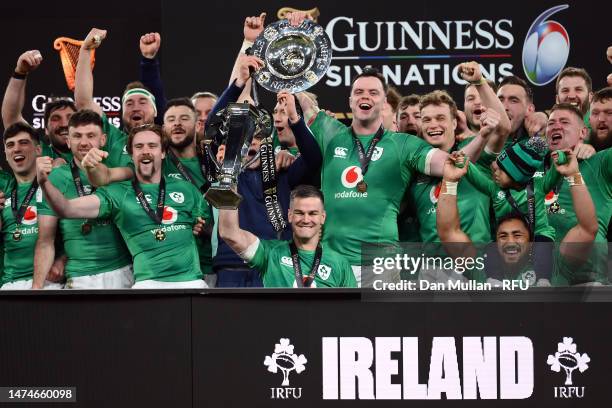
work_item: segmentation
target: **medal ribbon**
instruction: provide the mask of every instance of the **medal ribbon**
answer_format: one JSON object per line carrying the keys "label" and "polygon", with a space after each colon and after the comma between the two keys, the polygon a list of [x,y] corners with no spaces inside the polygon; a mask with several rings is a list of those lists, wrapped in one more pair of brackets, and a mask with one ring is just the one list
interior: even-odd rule
{"label": "medal ribbon", "polygon": [[[70,163],[70,168],[74,184],[77,191],[78,197],[82,197],[86,195],[80,176],[78,167],[73,159]],[[92,194],[95,190],[95,186],[92,190]]]}
{"label": "medal ribbon", "polygon": [[17,210],[17,199],[18,201],[17,192],[18,187],[17,183],[11,192],[11,208],[13,215],[15,219],[15,223],[19,226],[32,199],[38,187],[38,182],[36,177],[29,188],[23,201]]}
{"label": "medal ribbon", "polygon": [[[178,170],[181,175],[189,182],[197,187],[197,183],[189,169],[184,166],[172,150],[168,148],[167,154],[172,162]],[[197,156],[204,180],[204,184],[198,189],[203,193],[206,192],[210,186],[208,175],[207,165],[206,161],[198,151]]]}
{"label": "medal ribbon", "polygon": [[364,177],[367,171],[376,145],[382,138],[384,134],[384,129],[381,125],[371,142],[366,153],[361,142],[355,134],[353,129],[351,126],[351,133],[356,146],[357,147],[360,165],[362,172],[362,177]]}
{"label": "medal ribbon", "polygon": [[[527,220],[533,241],[535,234],[535,199],[533,185],[532,180],[526,185],[527,195],[527,201],[528,207]],[[509,203],[516,212],[523,214],[519,207],[517,203],[510,193],[507,189],[505,192]]]}
{"label": "medal ribbon", "polygon": [[159,190],[156,208],[154,212],[146,199],[144,194],[140,187],[138,182],[135,176],[132,180],[132,185],[136,193],[136,197],[141,206],[152,220],[158,224],[161,224],[162,222],[165,200],[165,179],[162,175],[159,186]]}
{"label": "medal ribbon", "polygon": [[316,249],[312,267],[308,276],[304,277],[302,274],[301,267],[299,260],[299,254],[295,243],[291,240],[290,247],[291,255],[295,277],[297,287],[310,287],[318,270],[322,256],[322,248],[320,244],[318,244]]}

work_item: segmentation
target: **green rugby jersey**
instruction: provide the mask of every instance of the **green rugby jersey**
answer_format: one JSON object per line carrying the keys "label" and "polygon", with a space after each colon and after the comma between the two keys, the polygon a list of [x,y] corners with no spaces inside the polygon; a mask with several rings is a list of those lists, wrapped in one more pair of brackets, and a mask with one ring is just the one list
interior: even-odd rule
{"label": "green rugby jersey", "polygon": [[[0,169],[0,191],[4,193],[6,199],[9,197],[12,186],[15,181],[13,175],[10,173]],[[0,283],[2,278],[4,267],[4,240],[0,238]]]}
{"label": "green rugby jersey", "polygon": [[[612,214],[612,148],[608,148],[597,153],[589,159],[579,161],[580,172],[592,198],[597,215],[598,223],[598,229],[592,254],[588,262],[579,267],[569,265],[559,259],[555,269],[558,273],[556,284],[573,284],[594,281],[607,283],[607,238],[608,228]],[[547,212],[549,223],[556,231],[556,241],[561,242],[569,230],[577,224],[569,183],[561,179],[548,193],[546,197]]]}
{"label": "green rugby jersey", "polygon": [[[260,240],[255,254],[248,264],[260,272],[265,287],[297,287],[290,247],[290,241],[270,240]],[[311,287],[357,287],[356,281],[350,265],[342,256],[335,252],[327,244],[322,244],[322,256],[320,264]],[[298,249],[301,272],[304,277],[309,275],[314,261],[315,251],[310,251]]]}
{"label": "green rugby jersey", "polygon": [[[65,274],[68,279],[75,277],[94,275],[100,273],[112,271],[132,263],[132,258],[119,231],[113,222],[108,219],[59,219],[59,227],[67,260],[65,268]],[[70,165],[66,164],[53,169],[48,179],[68,200],[79,197],[72,176]],[[39,215],[57,216],[43,197],[38,209]],[[91,193],[92,189],[86,174],[83,170],[79,169],[79,174],[86,194]],[[83,234],[82,225],[87,221],[91,226],[91,233]]]}
{"label": "green rugby jersey", "polygon": [[[201,193],[190,183],[172,178],[166,178],[166,187],[165,202],[161,226],[153,221],[141,206],[130,181],[116,183],[97,189],[95,193],[100,199],[99,218],[111,218],[121,233],[133,258],[135,281],[150,280],[177,282],[201,279],[202,275],[199,264],[198,251],[192,229],[197,217],[202,217],[208,222],[209,214]],[[139,184],[153,210],[156,208],[159,184],[141,184]],[[165,240],[159,241],[154,237],[159,228],[165,233]]]}
{"label": "green rugby jersey", "polygon": [[[197,237],[196,239],[199,255],[200,267],[203,274],[208,274],[212,272],[212,248],[210,239],[202,237]],[[199,190],[205,183],[205,179],[202,173],[199,160],[196,156],[192,158],[179,158],[180,163],[188,170],[196,183],[195,185]],[[179,180],[187,181],[167,154],[163,163],[163,171],[166,179],[171,178]],[[205,209],[210,213],[211,210],[208,204]],[[209,215],[210,220],[212,223],[213,217]]]}
{"label": "green rugby jersey", "polygon": [[[513,208],[506,196],[506,191],[510,193],[516,202],[521,212],[527,216],[528,212],[527,193],[526,189],[520,190],[509,189],[505,191],[498,186],[493,180],[479,169],[478,166],[470,165],[466,177],[471,184],[483,193],[490,197],[493,209],[497,220],[513,211]],[[545,194],[546,186],[552,185],[553,181],[558,180],[559,176],[556,171],[550,171],[544,178],[542,172],[535,172],[533,179],[533,184],[535,200],[535,223],[534,234],[544,236],[554,240],[555,238],[555,231],[553,227],[549,225],[546,214],[545,203]]]}
{"label": "green rugby jersey", "polygon": [[[473,243],[483,244],[491,241],[489,209],[490,205],[490,198],[471,184],[465,177],[458,183],[457,202],[461,224],[461,228],[471,239]],[[410,195],[409,199],[413,201],[419,224],[420,241],[428,243],[440,241],[437,230],[436,221],[437,204],[441,188],[442,178],[419,174],[410,186]],[[488,171],[491,164],[495,159],[495,155],[483,151],[475,164],[484,172]],[[475,138],[471,137],[457,144],[456,150],[462,149]]]}
{"label": "green rugby jersey", "polygon": [[[2,284],[23,280],[33,279],[33,268],[35,246],[38,236],[38,231],[37,204],[41,202],[42,198],[42,192],[39,187],[31,200],[24,214],[19,230],[21,234],[21,239],[17,241],[12,237],[17,228],[16,220],[12,212],[11,203],[11,193],[12,187],[5,194],[7,198],[5,204],[5,206],[1,213],[2,221],[2,237],[4,241],[4,273],[2,277]],[[26,183],[13,183],[13,187],[17,185],[17,209],[22,204],[32,183],[28,182]]]}
{"label": "green rugby jersey", "polygon": [[[383,137],[376,146],[365,179],[362,175],[358,155],[358,150],[353,140],[351,130],[340,122],[320,112],[311,126],[311,130],[322,152],[323,160],[321,172],[321,188],[325,198],[325,208],[328,216],[325,226],[324,241],[334,250],[344,255],[352,266],[361,264],[361,246],[365,243],[395,244],[398,240],[398,231],[397,220],[400,204],[407,187],[416,173],[428,173],[429,162],[431,155],[434,151],[430,145],[415,136],[385,130]],[[374,135],[358,136],[366,152]],[[358,192],[356,186],[362,180],[366,181],[368,187],[366,192]]]}

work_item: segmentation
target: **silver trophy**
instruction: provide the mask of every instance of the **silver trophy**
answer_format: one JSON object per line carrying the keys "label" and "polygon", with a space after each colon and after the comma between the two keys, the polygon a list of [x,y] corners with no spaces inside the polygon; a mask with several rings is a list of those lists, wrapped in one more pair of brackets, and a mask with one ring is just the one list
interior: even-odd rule
{"label": "silver trophy", "polygon": [[274,93],[284,90],[294,93],[304,91],[318,82],[323,76],[331,63],[332,51],[329,38],[322,27],[311,20],[304,20],[300,25],[295,27],[291,26],[288,20],[280,20],[267,26],[257,39],[252,47],[252,54],[265,61],[265,67],[256,72],[253,76],[259,85]]}
{"label": "silver trophy", "polygon": [[256,133],[266,137],[272,132],[273,117],[266,110],[244,103],[232,103],[216,114],[207,130],[207,134],[211,134],[214,142],[218,145],[225,145],[225,155],[222,163],[218,163],[214,157],[211,149],[206,149],[216,167],[218,185],[210,187],[204,197],[215,207],[219,209],[237,209],[242,199],[241,195],[237,191],[237,178],[241,171],[254,161],[257,157],[247,163],[243,163],[243,159],[247,154],[253,137]]}
{"label": "silver trophy", "polygon": [[259,107],[257,84],[274,93],[284,90],[294,93],[310,88],[322,78],[330,65],[332,53],[329,39],[321,26],[310,20],[306,20],[296,27],[291,26],[288,20],[280,20],[266,27],[248,52],[265,61],[265,67],[256,72],[250,72],[255,81],[252,85],[253,98],[255,106],[244,103],[232,103],[215,115],[211,120],[206,130],[207,136],[211,137],[214,144],[218,146],[224,144],[226,148],[223,163],[216,163],[210,143],[205,150],[216,167],[219,185],[209,188],[204,197],[215,207],[223,209],[237,209],[242,198],[237,191],[237,178],[241,171],[258,158],[257,156],[247,163],[242,159],[246,156],[254,134],[261,134],[264,143],[271,143],[272,117],[268,111]]}

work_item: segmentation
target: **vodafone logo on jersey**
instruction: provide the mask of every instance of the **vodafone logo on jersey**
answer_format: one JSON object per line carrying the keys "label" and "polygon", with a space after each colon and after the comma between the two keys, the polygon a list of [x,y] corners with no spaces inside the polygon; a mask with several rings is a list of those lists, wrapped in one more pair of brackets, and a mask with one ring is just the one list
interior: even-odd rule
{"label": "vodafone logo on jersey", "polygon": [[166,224],[166,225],[175,223],[176,222],[178,214],[177,210],[169,206],[165,206],[164,209],[162,219],[162,224]]}
{"label": "vodafone logo on jersey", "polygon": [[441,183],[439,183],[431,187],[430,194],[430,199],[433,204],[436,204],[438,201],[441,189]]}
{"label": "vodafone logo on jersey", "polygon": [[554,191],[550,191],[545,197],[545,205],[547,205],[548,206],[557,201],[558,197],[558,194],[554,194],[556,193]]}
{"label": "vodafone logo on jersey", "polygon": [[37,208],[34,206],[28,206],[26,211],[23,217],[22,224],[25,225],[35,225],[37,222]]}
{"label": "vodafone logo on jersey", "polygon": [[357,183],[363,180],[362,169],[358,166],[350,166],[345,168],[341,176],[341,182],[345,188],[352,188],[356,187]]}

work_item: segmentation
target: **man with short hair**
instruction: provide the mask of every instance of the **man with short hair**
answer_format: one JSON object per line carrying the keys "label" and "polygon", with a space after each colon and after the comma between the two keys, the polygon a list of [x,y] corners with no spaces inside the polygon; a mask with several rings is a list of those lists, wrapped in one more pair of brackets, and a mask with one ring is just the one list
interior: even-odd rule
{"label": "man with short hair", "polygon": [[[38,217],[39,231],[34,260],[34,280],[32,286],[36,290],[42,287],[55,256],[55,242],[58,225],[61,233],[61,237],[67,259],[65,274],[67,279],[66,288],[73,289],[114,289],[129,288],[133,285],[132,260],[130,254],[116,226],[109,219],[59,219],[43,199],[38,208]],[[106,141],[106,135],[102,132],[103,124],[99,115],[91,110],[82,110],[74,113],[70,118],[68,143],[74,158],[67,164],[54,168],[49,176],[49,181],[68,199],[89,195],[94,191],[83,168],[83,160],[88,151],[94,148],[101,149]],[[104,161],[110,166],[125,166],[130,158],[119,151]],[[42,156],[39,161],[49,161],[48,157]]]}
{"label": "man with short hair", "polygon": [[[429,144],[446,152],[458,151],[471,142],[473,137],[458,143],[455,138],[455,130],[457,118],[457,106],[453,99],[445,91],[434,91],[421,97],[420,102],[422,126],[422,137]],[[420,242],[439,242],[436,226],[437,204],[442,178],[420,174],[410,185],[408,199],[412,201],[419,224]],[[465,180],[459,186],[462,193],[459,205],[464,229],[474,242],[486,243],[491,241],[489,215],[490,200],[488,196],[476,189],[469,181]],[[482,114],[478,120],[483,122],[479,132],[483,138],[494,139],[490,135],[495,132],[500,120],[500,115],[493,110],[482,107]],[[487,171],[496,156],[490,153],[482,152],[476,163],[483,171]]]}
{"label": "man with short hair", "polygon": [[[163,165],[163,169],[165,177],[172,177],[191,182],[203,195],[210,186],[207,174],[212,170],[205,167],[206,160],[203,156],[204,153],[197,148],[196,139],[197,119],[195,107],[188,98],[176,98],[168,101],[164,115],[164,121],[163,130],[168,139],[169,147]],[[212,251],[210,239],[210,230],[196,239],[199,255],[201,269],[209,286],[214,287],[216,278],[212,273]],[[207,218],[212,219],[210,212],[210,207],[206,204]]]}
{"label": "man with short hair", "polygon": [[[66,139],[68,135],[68,121],[70,117],[76,110],[74,102],[68,98],[57,98],[48,100],[44,108],[44,128],[48,143],[41,143],[42,153],[55,159],[60,158],[68,161],[72,158],[70,150],[67,145]],[[42,62],[42,54],[37,50],[31,50],[23,53],[19,57],[13,74],[7,86],[2,103],[2,118],[4,127],[8,128],[11,124],[19,122],[28,123],[22,116],[22,111],[25,101],[25,95],[27,76],[37,68]]]}
{"label": "man with short hair", "polygon": [[215,94],[210,92],[196,92],[190,99],[195,108],[197,121],[196,126],[196,130],[197,140],[200,141],[205,138],[205,125],[209,115],[219,97]]}
{"label": "man with short hair", "polygon": [[[382,127],[382,111],[386,96],[386,83],[384,77],[376,70],[367,68],[352,81],[349,103],[354,117],[350,128],[320,111],[310,128],[320,148],[317,157],[308,157],[307,152],[302,152],[302,156],[308,163],[322,160],[321,175],[322,190],[328,201],[327,211],[331,216],[323,239],[333,249],[345,255],[353,267],[358,284],[361,277],[361,252],[363,243],[396,244],[398,240],[397,217],[401,200],[407,187],[418,172],[439,177],[447,153],[432,147],[416,136],[388,131]],[[464,149],[472,158],[477,159],[486,142],[480,134]],[[298,95],[305,115],[309,116],[316,112],[310,101]],[[355,234],[356,228],[361,233]]]}
{"label": "man with short hair", "polygon": [[162,163],[167,151],[167,139],[158,125],[146,125],[131,129],[127,146],[134,162],[135,176],[132,180],[116,183],[97,189],[94,194],[68,200],[47,180],[51,167],[49,163],[40,163],[37,175],[47,201],[58,216],[65,218],[111,218],[121,233],[133,258],[135,283],[133,288],[205,288],[198,260],[198,251],[192,230],[196,223],[201,228],[208,213],[201,193],[193,184],[163,175]]}
{"label": "man with short hair", "polygon": [[[588,115],[591,101],[593,97],[591,77],[585,69],[573,67],[565,67],[557,77],[555,86],[556,94],[556,103],[568,103],[577,107],[584,116]],[[585,117],[585,125],[589,125],[588,117]]]}
{"label": "man with short hair", "polygon": [[[36,131],[26,123],[20,121],[9,126],[4,133],[4,144],[6,159],[16,179],[8,183],[6,192],[7,198],[4,207],[0,213],[1,231],[4,244],[4,270],[1,289],[26,290],[32,288],[34,250],[38,232],[37,204],[43,198],[36,179],[36,158],[40,155],[41,149]],[[62,285],[47,283],[44,288],[53,289],[61,289]]]}
{"label": "man with short hair", "polygon": [[[486,273],[495,280],[525,280],[531,285],[550,286],[547,277],[539,276],[530,269],[534,260],[529,254],[534,251],[529,248],[533,239],[533,233],[525,216],[521,212],[511,211],[496,221],[496,247],[501,260],[501,269],[489,268]],[[465,255],[474,256],[475,250],[465,245],[473,242],[460,224],[461,222],[457,204],[458,196],[457,184],[470,169],[461,165],[465,160],[462,154],[454,153],[446,160],[440,198],[438,204],[439,211],[437,221],[437,226],[441,240],[449,253],[455,256]],[[559,252],[560,258],[575,265],[585,262],[585,256],[576,252],[577,244],[583,246],[592,243],[595,238],[597,221],[593,202],[584,183],[570,183],[572,204],[577,216],[577,221],[563,236]],[[578,172],[578,163],[574,153],[568,150],[563,153],[567,155],[568,163],[559,164],[559,153],[555,152],[553,158],[558,173],[574,181]]]}
{"label": "man with short hair", "polygon": [[506,76],[500,83],[497,92],[497,96],[502,103],[511,123],[510,134],[506,142],[505,147],[511,144],[519,142],[524,142],[530,137],[543,132],[546,125],[546,115],[541,112],[536,112],[533,97],[533,91],[526,81],[516,76]]}
{"label": "man with short hair", "polygon": [[589,143],[594,147],[596,151],[600,151],[612,147],[612,87],[606,87],[594,93],[592,101],[589,119],[590,127]]}
{"label": "man with short hair", "polygon": [[411,95],[405,96],[400,100],[397,113],[398,117],[397,122],[398,132],[411,134],[417,136],[421,135],[420,131],[421,123],[419,102],[420,96],[412,93]]}
{"label": "man with short hair", "polygon": [[[578,184],[585,183],[597,210],[598,228],[595,247],[589,261],[580,269],[566,269],[558,276],[560,284],[583,284],[595,282],[607,283],[609,279],[607,268],[607,230],[612,217],[612,149],[608,148],[598,152],[593,156],[584,160],[578,159],[579,169],[579,177],[575,176],[570,183],[557,183],[548,191],[546,203],[548,208],[548,219],[551,226],[555,229],[557,237],[564,236],[576,223],[576,209],[571,205],[572,192],[571,183]],[[575,151],[587,134],[587,129],[584,125],[582,113],[575,105],[565,103],[553,106],[546,131],[546,138],[551,151],[570,149]]]}
{"label": "man with short hair", "polygon": [[466,118],[468,129],[473,133],[479,132],[480,126],[480,116],[483,112],[482,107],[488,105],[481,100],[480,91],[484,89],[484,85],[485,83],[492,92],[494,96],[497,91],[497,87],[493,81],[487,80],[485,79],[482,84],[470,83],[467,84],[464,91],[464,111]]}
{"label": "man with short hair", "polygon": [[219,234],[231,248],[253,267],[260,271],[265,287],[356,287],[355,279],[349,264],[341,255],[335,252],[326,243],[320,243],[322,229],[326,219],[322,193],[314,187],[302,185],[295,188],[291,193],[288,216],[292,231],[292,241],[268,240],[261,240],[251,233],[240,228],[237,210],[219,210]]}

